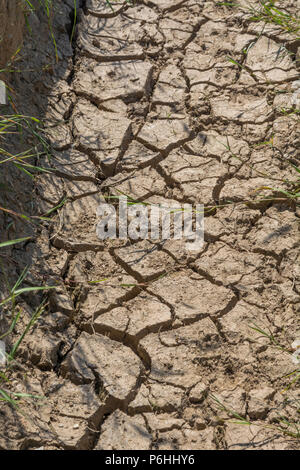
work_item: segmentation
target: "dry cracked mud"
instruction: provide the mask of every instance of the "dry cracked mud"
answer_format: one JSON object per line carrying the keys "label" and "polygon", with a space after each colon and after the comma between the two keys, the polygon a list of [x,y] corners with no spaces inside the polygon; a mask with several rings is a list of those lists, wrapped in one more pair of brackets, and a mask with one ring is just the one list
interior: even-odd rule
{"label": "dry cracked mud", "polygon": [[[283,377],[295,370],[289,354],[273,348],[269,341],[250,328],[251,322],[277,333],[284,331],[288,345],[299,335],[299,210],[287,199],[255,203],[256,189],[263,187],[287,188],[282,181],[296,179],[292,163],[297,164],[299,141],[298,115],[281,113],[282,108],[293,108],[299,80],[299,43],[289,34],[270,24],[254,23],[238,9],[203,0],[137,0],[134,6],[119,1],[112,12],[105,0],[78,1],[78,29],[71,47],[69,39],[73,0],[65,0],[56,5],[55,27],[60,63],[42,76],[38,70],[22,74],[23,106],[44,115],[47,136],[53,149],[51,158],[41,157],[40,166],[54,170],[36,178],[34,190],[28,200],[40,216],[64,202],[53,218],[36,233],[33,241],[13,250],[18,259],[17,272],[28,263],[32,265],[27,282],[32,285],[41,280],[60,287],[50,294],[49,308],[20,348],[20,369],[14,379],[15,390],[44,396],[43,403],[28,403],[30,420],[5,405],[0,410],[0,448],[19,449],[180,449],[299,449],[297,441],[266,426],[276,423],[277,411],[293,419],[294,405],[300,397],[294,390],[288,404],[280,391],[286,382]],[[205,241],[200,253],[187,252],[182,240],[155,241],[100,240],[96,233],[98,203],[122,193],[144,203],[188,203],[216,207],[205,216]],[[37,47],[26,43],[27,58],[36,53],[41,69],[49,54],[41,59],[36,50],[48,51],[50,42],[42,33]],[[226,412],[219,408],[213,396],[229,409],[252,422],[251,427],[234,424]],[[23,300],[28,317],[42,298],[37,294]],[[291,12],[297,11],[297,2],[285,0],[280,3]],[[30,20],[40,29],[39,18],[34,13]],[[238,67],[227,59],[232,56],[242,67]],[[261,145],[272,138],[274,145]]]}

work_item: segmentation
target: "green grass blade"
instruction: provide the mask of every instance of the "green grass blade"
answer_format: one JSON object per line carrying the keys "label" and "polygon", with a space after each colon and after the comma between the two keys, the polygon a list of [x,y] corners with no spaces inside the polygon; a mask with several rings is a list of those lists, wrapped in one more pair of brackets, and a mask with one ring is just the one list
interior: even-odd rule
{"label": "green grass blade", "polygon": [[21,243],[30,239],[30,237],[27,237],[18,239],[12,240],[10,240],[5,242],[1,242],[0,244],[0,248],[1,248],[9,246],[16,244]]}

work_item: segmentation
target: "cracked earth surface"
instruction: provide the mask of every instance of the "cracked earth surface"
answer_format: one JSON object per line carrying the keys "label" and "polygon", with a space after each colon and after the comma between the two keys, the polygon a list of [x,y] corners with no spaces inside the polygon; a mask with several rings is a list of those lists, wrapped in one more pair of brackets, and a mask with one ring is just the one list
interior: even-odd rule
{"label": "cracked earth surface", "polygon": [[[24,79],[35,84],[44,108],[47,136],[54,150],[51,159],[42,156],[41,165],[55,171],[36,179],[34,203],[39,215],[67,200],[54,218],[20,254],[24,264],[33,263],[28,282],[34,286],[43,274],[48,283],[61,286],[50,294],[50,309],[22,345],[21,354],[29,368],[29,381],[15,379],[17,389],[47,397],[42,406],[32,405],[30,422],[7,407],[0,418],[7,423],[0,439],[3,448],[88,449],[289,449],[299,447],[295,441],[261,425],[275,422],[276,410],[283,410],[282,377],[294,369],[289,355],[271,347],[267,340],[248,327],[253,322],[278,333],[285,327],[288,343],[296,338],[300,283],[299,260],[299,211],[286,200],[255,204],[255,190],[261,186],[282,187],[282,179],[294,180],[294,172],[289,161],[296,163],[299,134],[297,115],[282,115],[280,108],[290,108],[299,77],[295,55],[300,44],[275,26],[254,23],[237,9],[230,9],[203,0],[143,0],[132,7],[122,2],[111,11],[104,0],[81,1],[77,35],[71,48],[65,27],[72,12],[72,0],[61,2],[57,19],[59,66],[41,80],[35,72]],[[147,203],[199,203],[216,207],[205,219],[205,243],[200,253],[187,252],[181,240],[153,241],[98,240],[96,210],[101,198],[122,193]],[[211,395],[254,424],[249,427],[231,423],[226,413],[211,399]],[[26,298],[29,313],[40,298]],[[284,1],[289,11],[296,11],[295,2]],[[244,65],[240,68],[226,59],[228,55]],[[35,98],[26,94],[23,100],[35,106]],[[273,146],[258,145],[273,137]],[[92,285],[87,282],[106,278],[104,282]],[[294,413],[286,405],[284,414]],[[250,199],[248,206],[237,203]]]}

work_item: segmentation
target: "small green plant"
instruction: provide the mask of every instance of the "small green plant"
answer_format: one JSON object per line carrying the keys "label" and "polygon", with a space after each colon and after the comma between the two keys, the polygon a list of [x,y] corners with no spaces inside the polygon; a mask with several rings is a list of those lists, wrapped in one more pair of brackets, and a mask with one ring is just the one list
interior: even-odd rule
{"label": "small green plant", "polygon": [[[256,189],[256,193],[264,191],[270,191],[270,194],[264,194],[250,200],[241,201],[237,204],[244,204],[255,203],[259,204],[264,201],[272,201],[287,200],[294,201],[298,206],[300,195],[300,168],[290,162],[289,163],[295,172],[295,178],[293,181],[278,177],[274,177],[265,172],[256,169],[254,165],[245,161],[239,156],[234,153],[231,148],[228,137],[227,138],[227,143],[218,142],[230,153],[230,157],[239,161],[250,169],[259,176],[282,183],[288,189],[285,189],[267,186],[262,186]],[[270,140],[256,145],[257,146],[270,146],[274,149],[273,142],[273,137]],[[229,201],[225,205],[232,205],[236,203]],[[219,208],[225,206],[223,205],[212,207],[214,208]],[[278,194],[283,196],[279,198]]]}
{"label": "small green plant", "polygon": [[77,4],[76,0],[74,0],[74,19],[73,23],[72,30],[70,38],[70,42],[72,43],[75,35],[77,20]]}
{"label": "small green plant", "polygon": [[[286,353],[291,354],[293,350],[281,344],[281,343],[270,330],[268,331],[256,324],[257,323],[252,322],[252,324],[250,324],[250,328],[269,340],[270,345],[276,349]],[[299,367],[296,367],[294,371],[290,372],[286,377],[287,378],[292,378],[291,382],[287,385],[284,391],[288,390],[293,384],[297,383],[300,379],[300,364],[299,362]]]}
{"label": "small green plant", "polygon": [[279,7],[276,6],[276,0],[259,0],[259,7],[250,6],[248,10],[251,15],[250,21],[258,22],[262,21],[267,24],[274,24],[278,26],[283,30],[290,33],[298,33],[300,26],[300,21],[299,17],[293,15],[288,13]]}
{"label": "small green plant", "polygon": [[[219,398],[212,394],[211,394],[209,399],[213,400],[221,411],[225,412],[228,417],[228,422],[236,424],[246,425],[250,426],[251,425],[272,430],[295,439],[300,439],[300,422],[297,415],[300,413],[300,406],[299,401],[285,399],[283,403],[283,408],[287,403],[294,404],[293,408],[295,412],[295,418],[288,418],[278,411],[277,414],[276,422],[268,424],[257,422],[253,422],[249,419],[242,416],[232,409],[226,406]],[[285,353],[289,354],[291,358],[291,362],[296,363],[292,354],[293,348],[285,346],[272,332],[270,329],[267,329],[258,325],[254,322],[250,322],[249,328],[258,333],[262,337],[266,338],[269,342],[270,346]],[[292,386],[299,382],[300,378],[300,361],[295,369],[283,378],[290,381],[282,391],[281,389],[281,393],[287,393]],[[296,341],[297,345],[300,341]]]}
{"label": "small green plant", "polygon": [[[19,114],[10,114],[0,115],[0,169],[4,166],[11,165],[32,179],[34,178],[36,174],[42,172],[51,173],[51,170],[33,164],[32,161],[38,159],[43,155],[51,156],[50,148],[43,135],[42,125],[41,121],[31,116],[26,116]],[[28,222],[35,223],[40,217],[18,213],[2,202],[0,205],[0,212],[4,212]],[[10,141],[13,137],[17,138],[25,149],[21,153],[15,154],[11,154],[7,149],[4,142]],[[0,188],[3,193],[9,191],[4,180],[0,181]],[[25,140],[32,142],[31,146],[25,145]]]}
{"label": "small green plant", "polygon": [[[267,424],[254,422],[241,416],[234,410],[226,406],[219,398],[210,393],[209,398],[216,403],[219,410],[225,412],[228,417],[227,423],[237,424],[242,425],[251,426],[255,426],[259,428],[269,429],[283,435],[288,436],[294,439],[300,439],[300,423],[297,421],[290,421],[284,416],[278,413],[277,422],[276,424]],[[295,409],[298,414],[300,409]],[[226,420],[220,420],[224,422]]]}

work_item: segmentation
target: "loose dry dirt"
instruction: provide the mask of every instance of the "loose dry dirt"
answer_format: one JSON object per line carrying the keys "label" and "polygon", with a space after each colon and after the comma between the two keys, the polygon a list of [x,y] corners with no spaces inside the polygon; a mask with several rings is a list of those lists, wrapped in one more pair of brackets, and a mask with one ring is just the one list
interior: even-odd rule
{"label": "loose dry dirt", "polygon": [[[20,99],[23,109],[43,116],[53,149],[52,158],[41,157],[39,165],[54,169],[54,173],[37,177],[34,190],[24,188],[24,198],[29,212],[42,215],[66,198],[68,202],[34,235],[35,240],[13,250],[15,276],[27,263],[32,265],[27,282],[32,285],[57,284],[61,287],[50,295],[50,307],[21,347],[13,382],[14,390],[45,396],[45,400],[26,404],[30,420],[3,404],[0,411],[0,448],[13,449],[127,449],[292,449],[300,446],[292,439],[262,425],[275,423],[278,412],[293,420],[297,394],[292,388],[288,402],[280,391],[287,382],[283,376],[295,370],[289,354],[273,348],[268,341],[250,328],[251,322],[282,336],[288,348],[299,334],[299,215],[293,204],[285,200],[255,204],[256,189],[264,186],[285,187],[282,179],[295,180],[295,172],[290,162],[296,163],[299,129],[296,114],[282,114],[282,108],[291,108],[300,79],[295,56],[299,42],[273,25],[251,22],[242,10],[200,0],[143,0],[134,7],[122,3],[112,12],[103,0],[89,0],[80,3],[78,32],[71,48],[68,35],[71,29],[73,0],[65,0],[56,6],[55,28],[60,62],[44,74],[40,71],[52,55],[51,42],[37,14],[30,19],[39,37],[25,44],[25,57],[39,65],[40,70],[24,72],[16,85],[23,93]],[[142,202],[171,204],[175,202],[219,206],[205,218],[205,242],[201,253],[187,252],[182,241],[100,241],[96,234],[96,210],[101,197],[118,195],[121,191]],[[251,427],[230,423],[228,414],[219,409],[212,395],[230,409],[253,422]],[[28,317],[41,299],[39,295],[24,298],[23,309]],[[291,13],[297,11],[296,1],[282,1]],[[105,282],[91,286],[87,282],[106,278]],[[226,58],[232,57],[243,65],[239,68]],[[273,137],[273,145],[260,145]],[[21,225],[10,236],[21,233]],[[252,200],[248,205],[237,203]]]}

